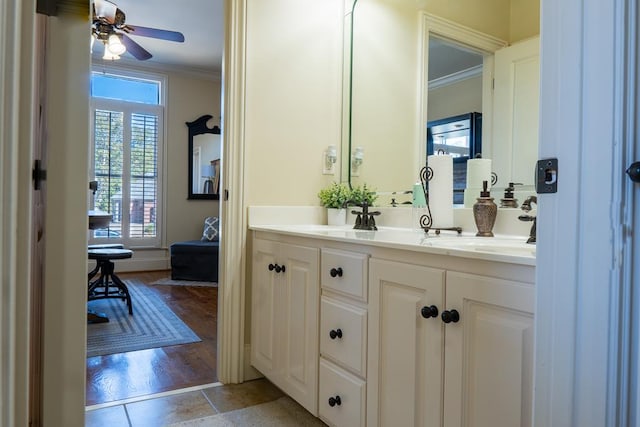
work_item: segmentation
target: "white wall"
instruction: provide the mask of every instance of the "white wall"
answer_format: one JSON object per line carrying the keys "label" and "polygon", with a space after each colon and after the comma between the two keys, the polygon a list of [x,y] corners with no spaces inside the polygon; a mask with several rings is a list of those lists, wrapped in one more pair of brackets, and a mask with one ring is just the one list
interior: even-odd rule
{"label": "white wall", "polygon": [[318,205],[317,191],[333,180],[339,180],[339,174],[332,176],[322,175],[322,153],[329,144],[340,145],[341,130],[342,26],[342,6],[339,0],[316,1],[312,0],[275,0],[267,2],[260,0],[248,0],[247,5],[247,40],[245,100],[246,113],[245,140],[246,200],[248,205]]}
{"label": "white wall", "polygon": [[509,42],[514,43],[540,34],[540,0],[511,0],[511,12],[510,17],[511,21],[510,25]]}
{"label": "white wall", "polygon": [[431,121],[472,112],[482,112],[482,75],[457,82],[453,84],[429,90],[428,99],[428,121]]}
{"label": "white wall", "polygon": [[204,218],[208,216],[218,216],[219,208],[219,202],[210,200],[187,200],[188,190],[188,129],[185,123],[193,121],[203,115],[208,114],[213,116],[207,126],[220,125],[221,107],[220,99],[221,85],[218,79],[197,78],[191,75],[172,72],[168,74],[168,88],[166,124],[167,128],[166,175],[166,242],[167,246],[176,241],[199,239],[202,235],[204,222]]}

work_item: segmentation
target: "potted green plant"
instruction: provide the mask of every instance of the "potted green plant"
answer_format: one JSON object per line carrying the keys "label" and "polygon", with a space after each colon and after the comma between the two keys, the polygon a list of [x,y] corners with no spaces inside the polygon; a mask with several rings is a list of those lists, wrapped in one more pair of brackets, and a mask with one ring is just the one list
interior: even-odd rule
{"label": "potted green plant", "polygon": [[334,182],[327,187],[320,190],[318,194],[321,203],[327,210],[328,225],[346,225],[346,207],[351,198],[351,191],[349,187],[346,183],[340,183]]}
{"label": "potted green plant", "polygon": [[365,201],[369,206],[373,206],[377,200],[378,196],[375,190],[369,188],[366,183],[365,183],[360,186],[353,187],[351,191],[351,197],[350,202],[355,205],[361,206]]}

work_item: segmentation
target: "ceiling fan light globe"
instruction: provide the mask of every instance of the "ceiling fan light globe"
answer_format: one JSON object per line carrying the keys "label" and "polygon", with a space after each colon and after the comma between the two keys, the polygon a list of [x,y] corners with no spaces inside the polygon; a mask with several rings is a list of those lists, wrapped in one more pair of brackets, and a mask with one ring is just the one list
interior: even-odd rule
{"label": "ceiling fan light globe", "polygon": [[105,49],[104,52],[104,54],[102,58],[104,60],[116,60],[120,59],[120,56],[112,53],[108,50],[110,49]]}
{"label": "ceiling fan light globe", "polygon": [[109,35],[107,46],[107,50],[113,55],[118,56],[122,54],[126,51],[126,48],[119,38],[116,34]]}

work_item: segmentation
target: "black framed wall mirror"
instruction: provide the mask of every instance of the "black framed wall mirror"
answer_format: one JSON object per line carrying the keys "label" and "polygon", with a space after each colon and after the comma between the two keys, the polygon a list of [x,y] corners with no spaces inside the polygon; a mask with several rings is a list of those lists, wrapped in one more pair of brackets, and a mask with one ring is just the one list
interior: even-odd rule
{"label": "black framed wall mirror", "polygon": [[204,115],[191,122],[186,122],[188,129],[188,199],[203,200],[219,200],[220,187],[221,137],[221,132],[219,126],[215,125],[211,128],[206,124],[214,117],[210,115]]}

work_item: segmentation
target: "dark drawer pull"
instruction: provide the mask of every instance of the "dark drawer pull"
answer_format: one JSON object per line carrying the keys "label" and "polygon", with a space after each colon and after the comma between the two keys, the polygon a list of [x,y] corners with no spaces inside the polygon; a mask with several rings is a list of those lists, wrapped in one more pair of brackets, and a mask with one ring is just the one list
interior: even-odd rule
{"label": "dark drawer pull", "polygon": [[329,334],[331,339],[333,340],[337,338],[342,338],[343,335],[341,329],[337,329],[335,330],[331,330]]}

